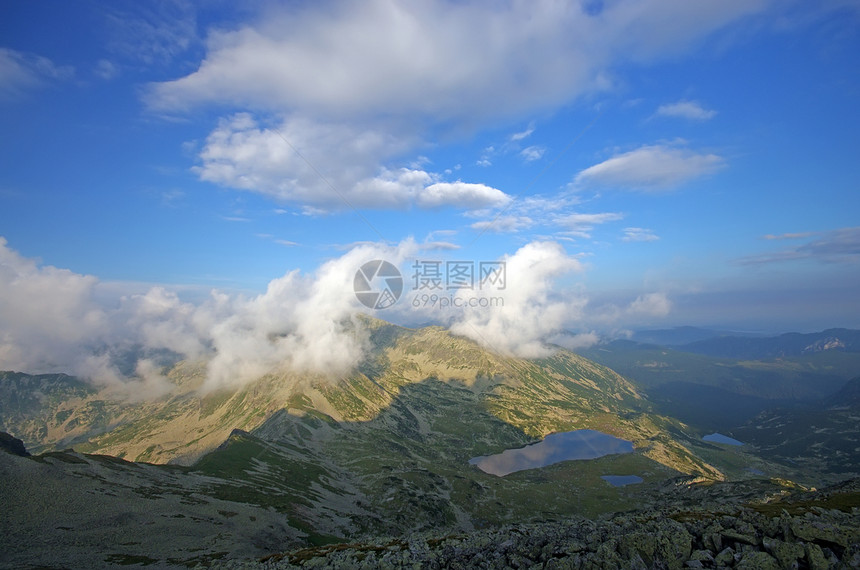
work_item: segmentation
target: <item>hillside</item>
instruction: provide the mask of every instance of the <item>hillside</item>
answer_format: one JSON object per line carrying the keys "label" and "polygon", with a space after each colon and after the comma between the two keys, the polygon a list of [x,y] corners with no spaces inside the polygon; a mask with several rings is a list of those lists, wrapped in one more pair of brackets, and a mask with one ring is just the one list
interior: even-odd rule
{"label": "hillside", "polygon": [[[432,403],[441,411],[454,402],[463,407],[462,414],[479,413],[517,429],[517,436],[500,437],[499,441],[475,439],[470,448],[476,455],[515,444],[519,446],[553,432],[589,428],[630,439],[643,454],[681,472],[720,475],[716,470],[694,459],[685,446],[664,428],[671,422],[651,413],[649,405],[633,385],[611,370],[564,350],[547,359],[531,361],[497,355],[466,339],[455,337],[439,327],[412,330],[369,319],[366,324],[371,330],[372,355],[354,374],[338,380],[285,372],[270,374],[240,389],[201,394],[196,389],[203,384],[205,365],[181,362],[166,374],[176,387],[172,394],[154,401],[133,403],[117,401],[109,391],[96,391],[71,378],[68,385],[38,377],[7,373],[3,377],[3,391],[11,397],[0,402],[0,427],[21,437],[30,449],[45,450],[74,446],[78,451],[107,454],[137,461],[190,464],[225,441],[234,428],[252,432],[281,410],[300,418],[311,414],[335,422],[369,422],[391,407],[402,391],[424,384],[444,387],[431,392],[440,401]],[[21,412],[15,402],[38,382],[43,404]]]}
{"label": "hillside", "polygon": [[[764,411],[779,407],[787,410],[804,408],[814,402],[833,395],[860,370],[860,353],[836,350],[811,352],[792,357],[748,360],[688,352],[685,346],[670,347],[620,340],[578,351],[582,355],[613,369],[633,381],[641,392],[645,394],[659,412],[679,419],[702,430],[730,430],[747,422]],[[761,339],[735,339],[739,342],[751,342]]]}
{"label": "hillside", "polygon": [[636,508],[595,520],[572,514],[515,522],[491,528],[450,530],[435,526],[420,533],[401,528],[387,535],[351,534],[346,542],[301,531],[294,514],[282,508],[261,507],[244,498],[216,496],[233,482],[188,468],[131,463],[111,457],[55,451],[31,457],[0,450],[0,501],[5,507],[0,522],[0,567],[88,567],[149,566],[161,568],[213,567],[224,568],[362,567],[375,568],[452,567],[484,567],[491,561],[513,567],[538,564],[547,567],[688,567],[697,560],[705,567],[728,566],[763,568],[792,567],[855,567],[860,559],[860,531],[855,514],[860,507],[860,483],[856,480],[814,493],[777,480],[701,484],[684,477],[669,480],[638,496]]}
{"label": "hillside", "polygon": [[859,376],[846,383],[838,393],[803,410],[772,409],[762,413],[747,424],[734,430],[737,436],[756,446],[760,455],[772,460],[810,470],[824,471],[844,477],[856,473],[860,466],[858,455],[860,447],[860,381]]}
{"label": "hillside", "polygon": [[[22,433],[33,457],[4,453],[0,465],[8,505],[13,505],[9,540],[20,540],[47,524],[54,524],[44,543],[66,544],[81,560],[124,563],[166,560],[170,550],[176,564],[265,554],[295,548],[418,533],[467,533],[514,524],[541,523],[677,504],[678,483],[689,489],[729,479],[735,497],[744,484],[756,498],[784,493],[784,479],[827,480],[820,472],[791,467],[778,455],[760,456],[754,446],[734,447],[701,441],[702,432],[657,411],[642,389],[609,368],[563,349],[545,359],[527,360],[496,354],[438,327],[407,329],[367,318],[371,356],[350,375],[337,379],[277,372],[232,390],[201,392],[206,364],[182,362],[165,372],[175,387],[172,393],[152,401],[131,402],[67,376],[4,373],[1,378],[0,424],[12,433]],[[570,460],[498,477],[476,468],[469,460],[534,443],[551,433],[582,429],[595,430],[631,442],[633,451],[590,459]],[[132,525],[144,524],[177,537],[161,545],[146,541],[116,538]],[[603,477],[635,475],[636,484],[615,487]],[[218,540],[196,548],[193,538],[217,532]],[[93,544],[119,544],[108,551]],[[43,563],[53,564],[49,548]],[[21,447],[9,439],[12,452]]]}

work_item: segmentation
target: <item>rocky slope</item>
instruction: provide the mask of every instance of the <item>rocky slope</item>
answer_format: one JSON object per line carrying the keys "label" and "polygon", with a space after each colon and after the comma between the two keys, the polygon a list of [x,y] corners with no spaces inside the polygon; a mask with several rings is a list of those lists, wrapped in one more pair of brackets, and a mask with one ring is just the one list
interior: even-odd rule
{"label": "rocky slope", "polygon": [[[860,568],[860,481],[855,481],[823,493],[795,493],[772,502],[755,504],[726,504],[725,495],[721,505],[685,504],[684,497],[677,497],[674,505],[661,509],[618,514],[598,520],[575,518],[553,522],[508,525],[498,529],[446,536],[419,534],[406,537],[302,549],[266,557],[258,561],[234,561],[219,563],[215,567],[228,569],[247,568],[526,568],[565,569],[596,568],[743,568],[752,569],[809,568]],[[732,493],[731,486],[727,486],[710,493]]]}

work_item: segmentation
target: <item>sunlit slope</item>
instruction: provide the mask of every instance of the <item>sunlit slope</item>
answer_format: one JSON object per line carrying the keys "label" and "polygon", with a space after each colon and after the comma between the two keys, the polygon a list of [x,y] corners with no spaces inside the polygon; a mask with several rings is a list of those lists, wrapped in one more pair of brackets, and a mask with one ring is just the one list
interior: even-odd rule
{"label": "sunlit slope", "polygon": [[[279,410],[298,416],[311,415],[333,423],[361,424],[376,420],[390,422],[409,415],[414,432],[425,437],[464,429],[456,420],[477,413],[516,430],[519,436],[497,439],[471,424],[458,443],[465,455],[491,452],[542,437],[551,432],[585,428],[596,429],[633,441],[638,452],[682,473],[698,473],[719,479],[720,473],[694,456],[683,444],[677,423],[650,413],[649,405],[627,380],[607,368],[563,350],[540,360],[527,360],[500,355],[436,326],[414,330],[367,318],[371,349],[365,362],[347,378],[333,379],[289,372],[271,374],[236,389],[201,394],[205,371],[203,364],[181,363],[167,373],[175,388],[172,394],[154,401],[116,403],[106,391],[96,392],[82,384],[74,400],[64,401],[58,396],[38,412],[38,420],[3,415],[3,428],[16,435],[19,427],[30,426],[21,434],[28,446],[59,447],[72,445],[82,451],[103,453],[138,461],[190,463],[223,442],[234,428],[251,432]],[[392,407],[405,389],[441,385],[433,402],[414,404],[431,406],[428,410]],[[41,432],[28,422],[45,423]],[[406,424],[390,425],[395,434]]]}

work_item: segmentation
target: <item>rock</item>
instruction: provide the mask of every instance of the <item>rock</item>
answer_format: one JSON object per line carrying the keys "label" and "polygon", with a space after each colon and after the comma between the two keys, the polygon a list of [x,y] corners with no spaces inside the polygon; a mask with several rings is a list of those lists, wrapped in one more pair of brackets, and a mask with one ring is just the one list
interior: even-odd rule
{"label": "rock", "polygon": [[805,552],[803,545],[796,543],[789,543],[773,538],[763,538],[763,545],[767,552],[774,556],[782,568],[790,568],[797,565],[797,561],[803,557]]}
{"label": "rock", "polygon": [[759,551],[746,553],[744,556],[735,567],[739,569],[760,570],[780,570],[780,566],[776,559],[767,553]]}
{"label": "rock", "polygon": [[727,547],[718,553],[714,560],[715,566],[728,566],[734,564],[734,559],[735,551],[731,547]]}
{"label": "rock", "polygon": [[829,567],[827,560],[820,546],[813,543],[806,543],[805,548],[806,560],[809,566],[810,570],[827,570]]}
{"label": "rock", "polygon": [[745,534],[732,530],[723,530],[722,535],[724,541],[732,541],[746,544],[755,546],[759,544],[758,539],[753,535]]}
{"label": "rock", "polygon": [[843,554],[843,558],[842,563],[849,568],[860,568],[860,540],[850,546]]}
{"label": "rock", "polygon": [[707,550],[696,550],[691,554],[690,559],[691,560],[699,561],[705,563],[711,564],[714,560],[713,554]]}
{"label": "rock", "polygon": [[807,542],[825,542],[839,545],[844,548],[848,547],[853,541],[860,539],[856,530],[853,533],[834,522],[825,521],[817,517],[813,519],[804,519],[796,518],[792,520],[791,529],[795,536]]}
{"label": "rock", "polygon": [[717,532],[713,532],[709,533],[704,536],[703,541],[704,545],[715,552],[719,552],[723,550],[722,533],[721,535],[722,529]]}
{"label": "rock", "polygon": [[22,440],[16,438],[5,432],[0,432],[0,450],[19,456],[24,457],[30,456],[25,447]]}

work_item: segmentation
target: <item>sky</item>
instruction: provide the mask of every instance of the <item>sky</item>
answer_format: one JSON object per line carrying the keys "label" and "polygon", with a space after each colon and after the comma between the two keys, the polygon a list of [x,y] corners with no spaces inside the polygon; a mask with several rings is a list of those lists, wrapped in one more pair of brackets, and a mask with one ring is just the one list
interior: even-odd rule
{"label": "sky", "polygon": [[[549,341],[572,347],[639,329],[691,325],[770,333],[860,326],[860,66],[860,1],[688,0],[251,2],[7,1],[0,10],[0,368],[31,371],[66,370],[103,379],[156,377],[158,349],[209,358],[213,386],[263,372],[286,360],[299,369],[343,371],[360,359],[367,341],[355,333],[358,311],[403,325],[439,323],[501,352],[539,357]],[[403,275],[395,304],[366,308],[354,294],[358,269],[373,259],[389,261]],[[116,362],[131,348],[145,352],[130,373]],[[370,292],[395,286],[386,276],[368,275]]]}

